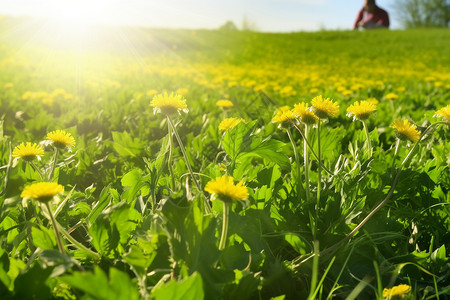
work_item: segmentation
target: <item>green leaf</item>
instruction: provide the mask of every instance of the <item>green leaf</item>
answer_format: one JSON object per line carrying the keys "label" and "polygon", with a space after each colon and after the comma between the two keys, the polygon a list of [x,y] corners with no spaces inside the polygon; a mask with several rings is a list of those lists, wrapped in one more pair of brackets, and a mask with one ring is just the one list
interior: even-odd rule
{"label": "green leaf", "polygon": [[145,143],[137,138],[132,138],[127,131],[122,133],[113,131],[112,133],[113,141],[113,148],[120,156],[125,157],[135,157],[141,154],[141,153],[144,148]]}
{"label": "green leaf", "polygon": [[30,268],[26,272],[19,275],[14,282],[14,286],[15,296],[16,299],[52,299],[50,287],[46,285],[46,281],[52,272],[52,268],[47,268],[43,269],[39,264],[35,264]]}
{"label": "green leaf", "polygon": [[32,227],[31,230],[32,239],[35,246],[44,249],[53,249],[56,244],[55,234],[51,228],[47,228],[43,226],[38,227],[40,228],[34,227]]}
{"label": "green leaf", "polygon": [[240,123],[233,128],[228,130],[225,134],[222,144],[225,151],[233,160],[236,159],[239,154],[240,153],[251,144],[251,134],[254,127],[257,121],[254,121],[246,124],[244,123]]}
{"label": "green leaf", "polygon": [[204,299],[203,285],[201,276],[197,273],[193,273],[191,276],[181,281],[171,281],[167,283],[160,286],[151,292],[155,300],[165,300],[169,299],[174,300],[193,300]]}
{"label": "green leaf", "polygon": [[285,146],[285,143],[277,140],[270,139],[262,142],[257,145],[253,148],[253,147],[247,152],[245,154],[241,154],[240,157],[257,156],[267,159],[285,168],[290,168],[290,161],[287,155],[278,151]]}
{"label": "green leaf", "polygon": [[113,299],[118,300],[135,300],[139,299],[138,287],[131,281],[128,275],[114,268],[109,268],[109,279],[100,267],[95,267],[93,273],[89,272],[76,272],[69,276],[61,276],[60,279],[64,282],[94,298],[94,299],[105,300],[109,300]]}

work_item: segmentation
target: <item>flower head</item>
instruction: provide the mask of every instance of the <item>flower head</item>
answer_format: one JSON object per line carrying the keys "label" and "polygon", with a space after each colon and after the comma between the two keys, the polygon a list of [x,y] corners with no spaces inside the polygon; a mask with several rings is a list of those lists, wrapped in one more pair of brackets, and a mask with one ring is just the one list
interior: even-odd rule
{"label": "flower head", "polygon": [[382,294],[383,298],[390,299],[401,299],[405,296],[411,292],[411,286],[404,284],[400,284],[402,285],[395,286],[390,289],[385,288]]}
{"label": "flower head", "polygon": [[40,159],[40,155],[44,155],[44,151],[40,146],[35,143],[27,142],[26,144],[22,143],[16,147],[13,151],[13,152],[12,156],[16,158],[21,158],[25,160],[26,161],[31,161],[35,159],[35,158]]}
{"label": "flower head", "polygon": [[359,120],[363,121],[369,118],[369,117],[376,109],[376,105],[368,101],[359,101],[361,102],[356,101],[356,102],[347,108],[347,116],[351,117],[352,116],[353,116],[353,120]]}
{"label": "flower head", "polygon": [[232,102],[229,100],[218,100],[216,103],[216,105],[224,109],[230,108],[234,106],[233,102]]}
{"label": "flower head", "polygon": [[241,118],[237,118],[231,117],[232,118],[227,118],[222,121],[219,125],[219,130],[221,130],[225,131],[234,127],[241,122],[245,122],[245,120]]}
{"label": "flower head", "polygon": [[395,120],[391,128],[394,128],[396,131],[396,135],[398,139],[403,140],[409,140],[413,142],[417,142],[420,138],[420,133],[417,129],[416,125],[412,124],[407,120]]}
{"label": "flower head", "polygon": [[225,202],[229,202],[243,200],[249,197],[248,189],[244,186],[242,181],[235,185],[234,184],[234,178],[230,176],[224,175],[214,179],[208,182],[205,188],[205,191],[216,195],[218,199]]}
{"label": "flower head", "polygon": [[28,186],[22,191],[21,196],[23,198],[31,198],[37,201],[42,202],[47,202],[51,200],[54,196],[63,192],[64,190],[63,186],[57,183],[51,182],[40,182]]}
{"label": "flower head", "polygon": [[307,125],[312,125],[316,123],[318,119],[318,117],[308,108],[306,102],[301,102],[303,103],[295,104],[293,109],[292,110],[295,115],[300,119],[300,121]]}
{"label": "flower head", "polygon": [[324,119],[330,116],[335,117],[339,114],[339,105],[328,98],[323,99],[322,95],[321,95],[314,97],[311,102],[312,110],[318,118],[323,119]]}
{"label": "flower head", "polygon": [[278,109],[275,115],[272,120],[272,122],[275,122],[282,123],[290,121],[296,119],[296,116],[290,108],[289,106],[283,106]]}
{"label": "flower head", "polygon": [[385,98],[389,100],[395,100],[399,98],[397,94],[393,93],[389,93],[385,95]]}
{"label": "flower head", "polygon": [[75,146],[75,140],[71,134],[63,130],[57,130],[51,132],[47,134],[46,139],[50,140],[56,148],[60,148],[61,149],[67,147],[71,147]]}
{"label": "flower head", "polygon": [[436,112],[434,116],[437,117],[443,117],[446,122],[449,123],[450,123],[450,105],[446,105],[448,106],[444,107],[437,111]]}
{"label": "flower head", "polygon": [[187,111],[187,105],[185,100],[182,95],[171,93],[170,95],[166,92],[162,93],[154,96],[154,97],[150,104],[154,108],[154,112],[162,112],[163,114],[170,115],[175,113],[181,110]]}

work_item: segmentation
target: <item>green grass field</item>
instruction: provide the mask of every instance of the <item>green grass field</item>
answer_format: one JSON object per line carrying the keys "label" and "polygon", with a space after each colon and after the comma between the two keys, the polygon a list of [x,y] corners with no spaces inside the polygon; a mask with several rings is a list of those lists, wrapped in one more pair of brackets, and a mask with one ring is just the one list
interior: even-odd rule
{"label": "green grass field", "polygon": [[[450,154],[450,30],[300,32],[283,34],[235,31],[131,28],[98,28],[82,35],[47,27],[40,20],[0,18],[0,299],[446,299],[450,298],[449,224]],[[370,111],[356,110],[359,104]],[[224,99],[231,107],[220,106]]]}

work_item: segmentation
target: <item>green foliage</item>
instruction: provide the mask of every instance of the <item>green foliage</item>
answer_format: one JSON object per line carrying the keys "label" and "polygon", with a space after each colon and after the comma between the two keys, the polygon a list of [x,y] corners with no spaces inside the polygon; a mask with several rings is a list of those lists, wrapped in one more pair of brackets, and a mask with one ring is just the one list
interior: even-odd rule
{"label": "green foliage", "polygon": [[[412,287],[411,297],[426,299],[448,297],[450,221],[449,128],[434,112],[449,104],[450,33],[439,30],[293,33],[275,34],[233,31],[143,29],[139,31],[123,28],[123,34],[131,43],[125,46],[106,30],[98,37],[101,42],[79,52],[62,44],[56,49],[44,44],[35,47],[28,31],[16,37],[0,36],[0,245],[0,299],[303,299],[380,299],[383,288],[405,283]],[[340,103],[340,114],[321,123],[321,177],[317,154],[320,140],[315,127],[309,126],[307,138],[311,147],[305,152],[302,122],[272,123],[274,113],[280,106],[306,102],[320,94]],[[20,195],[25,186],[41,180],[41,174],[49,174],[54,166],[54,176],[50,179],[63,185],[66,191],[50,202],[65,249],[59,251],[47,210],[31,199],[23,200]],[[71,153],[63,148],[53,163],[53,147],[41,142],[45,154],[31,163],[11,156],[16,146],[25,141],[40,143],[48,131],[65,128],[74,134],[76,144]],[[244,201],[232,203],[229,217],[223,220],[223,203],[203,190],[210,180],[227,174],[245,186],[250,196]],[[154,114],[149,104],[154,95],[164,91],[183,93],[190,111],[170,115],[178,136],[169,137],[166,115]],[[372,151],[362,124],[345,116],[345,109],[354,101],[377,98],[377,113],[366,120]],[[418,144],[396,143],[395,129],[389,128],[395,119],[408,119],[426,133]],[[223,118],[238,117],[246,120],[225,132],[218,129]],[[224,248],[218,246],[224,222],[229,225]],[[21,21],[0,18],[0,28],[10,28]],[[235,105],[229,109],[218,108],[216,101],[227,98]],[[14,50],[30,39],[27,55]],[[52,67],[41,65],[40,57],[47,57]],[[399,96],[394,101],[386,98],[390,92]],[[82,67],[74,57],[84,58]],[[292,144],[285,129],[292,133]],[[212,213],[204,208],[211,204]],[[320,177],[321,192],[317,198]]]}

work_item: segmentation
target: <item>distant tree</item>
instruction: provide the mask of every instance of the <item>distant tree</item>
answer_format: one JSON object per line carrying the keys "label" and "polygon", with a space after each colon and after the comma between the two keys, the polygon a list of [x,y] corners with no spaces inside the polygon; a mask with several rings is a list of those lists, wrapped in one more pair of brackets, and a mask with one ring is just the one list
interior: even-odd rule
{"label": "distant tree", "polygon": [[246,16],[244,15],[242,23],[242,30],[245,31],[258,31],[257,25]]}
{"label": "distant tree", "polygon": [[450,0],[397,0],[394,7],[401,23],[405,28],[428,27],[450,27]]}
{"label": "distant tree", "polygon": [[220,26],[219,29],[220,30],[238,30],[237,26],[233,23],[235,22],[230,21],[226,21],[226,23]]}

